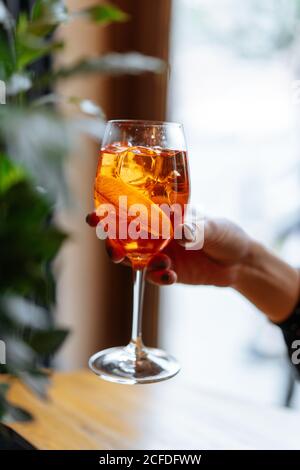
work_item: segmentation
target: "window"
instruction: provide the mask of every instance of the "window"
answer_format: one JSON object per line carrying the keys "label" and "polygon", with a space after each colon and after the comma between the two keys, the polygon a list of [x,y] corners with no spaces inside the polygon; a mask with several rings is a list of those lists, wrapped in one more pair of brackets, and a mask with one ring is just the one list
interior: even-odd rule
{"label": "window", "polygon": [[[298,39],[294,32],[298,20],[295,2],[217,0],[175,0],[173,4],[171,79],[169,102],[169,119],[184,123],[188,143],[191,175],[192,203],[203,205],[205,213],[229,218],[237,222],[253,236],[276,249],[279,235],[297,210],[300,193],[298,177],[299,163],[299,105],[295,91],[297,86],[294,57]],[[289,369],[285,361],[285,348],[279,331],[233,290],[208,287],[176,286],[163,289],[161,299],[162,342],[166,349],[176,355],[182,364],[182,379],[198,383],[205,387],[266,403],[282,403],[288,380]],[[297,243],[286,242],[278,252],[295,264],[300,263],[299,239]]]}

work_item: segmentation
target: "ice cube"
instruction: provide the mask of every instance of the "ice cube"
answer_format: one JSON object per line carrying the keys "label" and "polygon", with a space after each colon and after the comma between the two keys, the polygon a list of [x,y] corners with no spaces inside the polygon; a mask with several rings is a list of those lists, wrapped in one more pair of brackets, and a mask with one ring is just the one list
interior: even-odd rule
{"label": "ice cube", "polygon": [[127,149],[119,154],[119,158],[117,171],[117,175],[126,183],[140,188],[147,191],[150,189],[155,182],[156,178],[155,173],[156,158],[157,154],[153,149],[140,146],[135,146]]}

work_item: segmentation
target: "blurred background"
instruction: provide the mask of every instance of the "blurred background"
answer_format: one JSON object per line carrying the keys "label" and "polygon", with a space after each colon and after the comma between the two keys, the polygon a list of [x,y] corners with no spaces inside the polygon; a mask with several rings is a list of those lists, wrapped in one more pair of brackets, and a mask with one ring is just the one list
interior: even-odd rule
{"label": "blurred background", "polygon": [[[137,52],[165,60],[167,67],[164,73],[154,73],[81,76],[49,84],[50,91],[91,100],[101,106],[108,119],[123,118],[179,121],[183,123],[188,143],[193,204],[201,205],[207,214],[227,217],[237,222],[254,237],[266,244],[295,266],[300,265],[299,232],[300,208],[300,144],[299,140],[300,92],[300,0],[148,0],[113,1],[113,3],[128,14],[126,21],[101,27],[79,18],[60,26],[55,35],[66,42],[66,47],[50,62],[44,62],[40,67],[65,67],[87,54],[91,57],[109,52]],[[178,380],[246,400],[279,406],[300,407],[300,390],[294,379],[280,332],[240,296],[228,288],[176,286],[165,288],[147,286],[144,319],[145,342],[149,345],[160,345],[178,358],[183,368]],[[58,303],[55,314],[58,323],[70,329],[71,333],[55,361],[57,367],[66,370],[86,366],[89,355],[102,348],[129,342],[132,295],[131,273],[127,267],[111,265],[108,260],[102,243],[85,223],[85,215],[93,209],[93,184],[100,143],[86,136],[77,142],[65,164],[67,177],[71,192],[71,205],[56,210],[58,223],[69,235],[55,263]],[[71,11],[97,3],[86,0],[69,0],[65,3]],[[7,2],[15,15],[35,2],[16,1]],[[101,124],[93,132],[102,136]],[[70,113],[64,105],[59,104],[63,113]]]}

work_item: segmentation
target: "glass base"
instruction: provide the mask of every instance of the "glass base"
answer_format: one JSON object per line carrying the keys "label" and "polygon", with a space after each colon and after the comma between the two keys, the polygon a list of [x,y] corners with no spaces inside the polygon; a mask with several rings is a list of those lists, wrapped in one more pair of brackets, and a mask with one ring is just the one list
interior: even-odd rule
{"label": "glass base", "polygon": [[89,361],[89,366],[92,371],[104,379],[113,382],[127,384],[152,383],[162,381],[170,378],[176,375],[180,370],[179,363],[172,356],[161,350],[153,348],[142,347],[142,349],[138,349],[132,342],[127,347],[116,347],[104,350],[97,353],[92,356]]}

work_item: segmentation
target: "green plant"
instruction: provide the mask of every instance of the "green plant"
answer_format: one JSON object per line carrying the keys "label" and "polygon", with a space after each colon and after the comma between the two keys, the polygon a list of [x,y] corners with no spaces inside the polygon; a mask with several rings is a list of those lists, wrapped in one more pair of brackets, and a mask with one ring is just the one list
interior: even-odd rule
{"label": "green plant", "polygon": [[[53,223],[53,211],[58,199],[65,198],[67,192],[61,193],[61,189],[66,188],[63,169],[64,158],[69,154],[79,127],[83,126],[83,131],[95,135],[94,131],[90,129],[90,124],[97,123],[99,131],[103,128],[104,114],[99,106],[88,100],[59,96],[55,93],[45,94],[45,87],[70,76],[91,73],[120,74],[137,74],[143,72],[161,72],[164,66],[161,60],[136,53],[120,54],[112,53],[96,58],[87,57],[69,66],[37,74],[31,66],[43,57],[60,52],[65,44],[56,40],[55,31],[61,24],[80,16],[100,24],[127,20],[127,15],[111,4],[96,5],[71,14],[62,0],[37,0],[29,14],[22,13],[15,22],[2,1],[0,0],[0,80],[6,83],[7,103],[0,106],[0,331],[0,339],[6,341],[6,364],[0,365],[0,372],[6,374],[0,384],[0,418],[3,422],[13,419],[30,419],[29,413],[13,406],[6,398],[11,377],[17,377],[39,395],[45,397],[50,373],[41,367],[46,359],[52,356],[60,346],[68,334],[67,330],[56,328],[49,312],[55,307],[55,284],[51,271],[51,263],[57,254],[66,235]],[[76,107],[81,114],[79,119],[66,119],[55,106],[59,101],[65,101]],[[83,122],[82,112],[86,117]]]}

